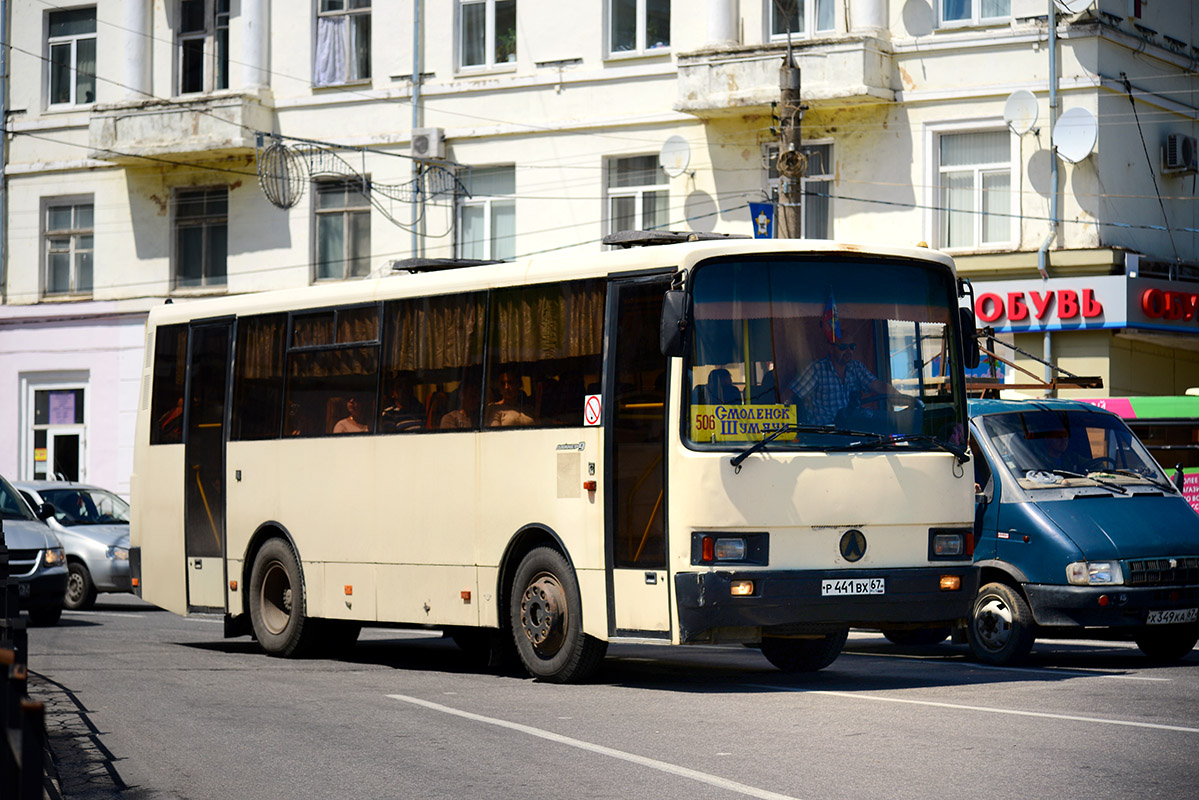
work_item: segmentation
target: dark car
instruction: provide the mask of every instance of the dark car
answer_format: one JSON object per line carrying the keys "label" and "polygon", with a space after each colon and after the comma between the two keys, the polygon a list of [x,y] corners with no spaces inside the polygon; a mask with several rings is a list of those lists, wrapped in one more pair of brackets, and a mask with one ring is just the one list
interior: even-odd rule
{"label": "dark car", "polygon": [[1199,517],[1120,417],[1085,403],[1058,400],[1030,401],[978,400],[968,404],[977,488],[975,561],[981,568],[980,588],[966,633],[976,658],[992,664],[1018,664],[1029,652],[1038,634],[1086,627],[1102,634],[1130,636],[1150,659],[1169,662],[1187,655],[1199,640]]}
{"label": "dark car", "polygon": [[52,530],[34,515],[23,498],[4,478],[0,476],[0,517],[9,558],[9,576],[17,581],[20,608],[27,611],[32,625],[57,625],[62,613],[68,575],[65,554],[61,544]]}

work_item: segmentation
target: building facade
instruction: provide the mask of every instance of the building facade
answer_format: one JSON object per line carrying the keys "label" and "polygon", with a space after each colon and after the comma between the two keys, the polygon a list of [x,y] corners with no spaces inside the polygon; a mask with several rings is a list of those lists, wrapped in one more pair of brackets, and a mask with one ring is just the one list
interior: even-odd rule
{"label": "building facade", "polygon": [[[657,0],[95,0],[4,0],[7,43],[0,292],[0,472],[11,479],[61,474],[127,492],[142,354],[144,314],[156,303],[333,281],[385,279],[395,261],[413,256],[500,259],[562,250],[594,251],[610,231],[650,228],[751,234],[750,204],[776,198],[780,69],[789,55],[802,77],[803,235],[872,243],[927,244],[949,251],[975,283],[982,318],[1076,374],[1099,375],[1111,394],[1171,394],[1199,384],[1199,316],[1128,314],[1130,291],[1186,292],[1199,275],[1199,209],[1196,205],[1199,12],[1190,0],[1071,0],[709,0],[704,4]],[[1122,285],[1101,314],[1070,316],[1069,292],[1087,289],[1092,278]],[[995,299],[1019,294],[1035,324],[996,315]]]}

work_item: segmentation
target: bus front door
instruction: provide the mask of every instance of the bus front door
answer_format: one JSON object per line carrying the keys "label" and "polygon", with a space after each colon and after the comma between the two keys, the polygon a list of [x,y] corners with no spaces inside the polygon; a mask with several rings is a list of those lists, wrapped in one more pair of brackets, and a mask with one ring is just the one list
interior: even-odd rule
{"label": "bus front door", "polygon": [[231,321],[194,323],[190,336],[185,447],[185,544],[188,610],[212,611],[225,609],[225,489],[224,484],[226,399],[230,361]]}
{"label": "bus front door", "polygon": [[665,453],[667,362],[659,350],[659,325],[663,293],[669,288],[670,276],[655,276],[612,281],[609,288],[607,329],[609,333],[605,381],[604,410],[606,431],[606,537],[610,635],[670,638],[670,593],[667,568],[664,463]]}

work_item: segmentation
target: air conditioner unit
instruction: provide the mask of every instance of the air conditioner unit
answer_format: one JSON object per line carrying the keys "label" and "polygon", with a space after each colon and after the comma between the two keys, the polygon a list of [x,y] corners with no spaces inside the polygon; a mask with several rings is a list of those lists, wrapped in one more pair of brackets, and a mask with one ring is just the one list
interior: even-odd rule
{"label": "air conditioner unit", "polygon": [[411,154],[414,158],[427,159],[443,159],[445,154],[444,141],[444,130],[440,128],[422,128],[413,129],[411,139]]}
{"label": "air conditioner unit", "polygon": [[1168,135],[1163,151],[1163,159],[1162,174],[1194,173],[1199,172],[1199,144],[1195,137],[1177,133]]}

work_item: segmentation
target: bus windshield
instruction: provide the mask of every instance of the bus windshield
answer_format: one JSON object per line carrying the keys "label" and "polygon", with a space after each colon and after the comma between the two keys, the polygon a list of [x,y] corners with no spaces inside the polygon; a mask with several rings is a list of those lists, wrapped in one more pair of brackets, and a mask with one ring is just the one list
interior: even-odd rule
{"label": "bus windshield", "polygon": [[903,260],[832,259],[826,255],[815,259],[780,258],[717,260],[698,266],[693,277],[694,322],[686,384],[690,411],[684,418],[690,444],[741,447],[787,426],[791,428],[770,443],[771,448],[843,449],[869,441],[925,450],[937,442],[964,445],[964,390],[956,369],[956,297],[951,273],[931,265]]}

